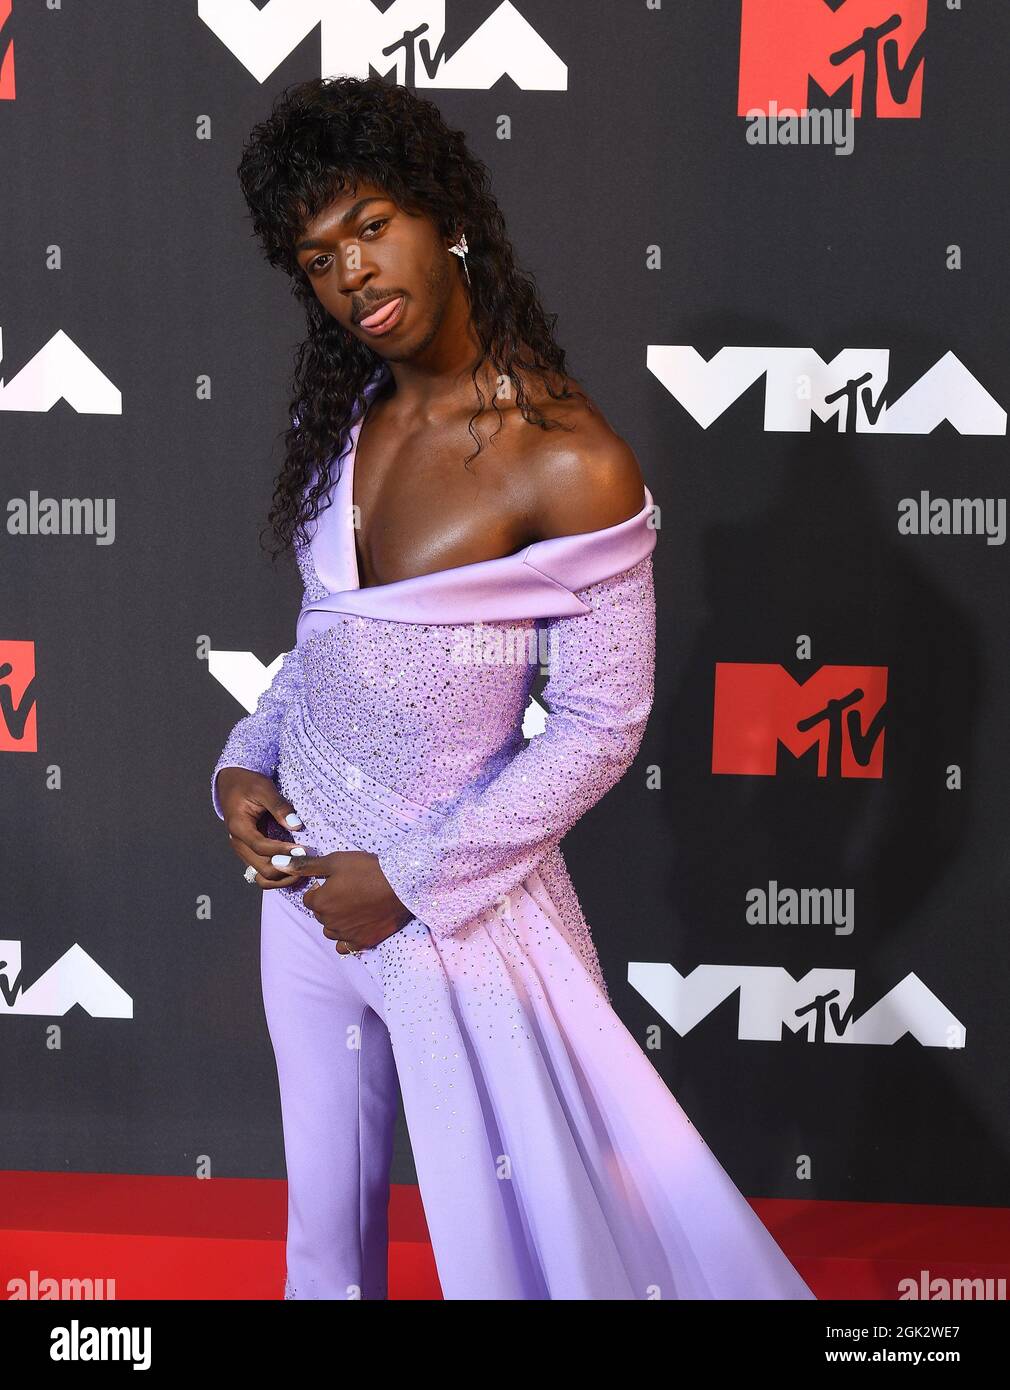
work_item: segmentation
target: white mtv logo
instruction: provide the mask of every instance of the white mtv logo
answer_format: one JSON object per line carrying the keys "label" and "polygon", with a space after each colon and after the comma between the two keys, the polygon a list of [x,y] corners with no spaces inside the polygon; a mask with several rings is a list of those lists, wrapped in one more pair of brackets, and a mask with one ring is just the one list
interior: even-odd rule
{"label": "white mtv logo", "polygon": [[523,90],[567,90],[567,67],[510,1],[505,0],[450,57],[445,52],[445,0],[396,0],[381,13],[370,0],[271,0],[260,9],[249,0],[199,0],[197,15],[258,81],[263,84],[311,31],[320,28],[321,72],[326,76],[368,77],[371,68],[386,77],[395,69],[395,82],[407,87],[488,90],[506,73]]}
{"label": "white mtv logo", "polygon": [[853,1006],[855,971],[842,969],[812,969],[797,981],[782,967],[700,965],[684,977],[669,963],[629,962],[628,981],[682,1037],[739,989],[738,1037],[742,1040],[781,1041],[783,1026],[796,1034],[805,1032],[807,1041],[891,1045],[908,1033],[923,1046],[965,1047],[966,1029],[915,973],[910,973],[876,1003],[855,1019]]}
{"label": "white mtv logo", "polygon": [[897,400],[886,406],[883,398],[889,375],[889,349],[843,349],[828,363],[810,348],[723,347],[707,363],[692,346],[649,345],[646,366],[705,430],[764,375],[765,379],[765,431],[810,432],[812,414],[824,421],[836,419],[839,432],[866,434],[928,434],[946,420],[962,435],[1006,435],[1007,413],[950,350]]}
{"label": "white mtv logo", "polygon": [[133,1000],[102,967],[76,942],[29,987],[23,987],[21,941],[0,939],[0,1014],[63,1016],[77,1003],[92,1017],[133,1018]]}
{"label": "white mtv logo", "polygon": [[[0,375],[0,410],[35,412],[47,412],[62,398],[78,413],[122,414],[122,394],[109,379],[62,330],[58,330],[8,383]],[[0,328],[0,363],[3,358],[3,332]]]}

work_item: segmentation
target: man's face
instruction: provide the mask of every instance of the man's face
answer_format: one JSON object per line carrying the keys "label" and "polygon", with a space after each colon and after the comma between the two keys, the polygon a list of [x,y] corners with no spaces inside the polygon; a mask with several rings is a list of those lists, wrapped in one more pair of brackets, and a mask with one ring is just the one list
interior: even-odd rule
{"label": "man's face", "polygon": [[344,193],[306,223],[296,243],[296,256],[321,305],[343,326],[386,360],[404,360],[417,355],[435,336],[444,317],[453,286],[453,258],[428,216],[407,213],[377,186],[364,183]]}

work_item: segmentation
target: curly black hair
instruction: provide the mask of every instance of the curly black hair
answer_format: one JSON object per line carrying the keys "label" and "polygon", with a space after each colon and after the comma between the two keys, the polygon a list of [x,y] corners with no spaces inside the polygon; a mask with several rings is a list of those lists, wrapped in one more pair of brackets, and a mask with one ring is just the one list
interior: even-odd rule
{"label": "curly black hair", "polygon": [[[274,536],[273,558],[307,539],[305,526],[317,517],[331,485],[330,464],[342,454],[357,408],[364,405],[363,389],[381,360],[322,307],[293,249],[306,224],[340,194],[365,182],[381,187],[405,211],[426,213],[449,240],[468,230],[466,294],[482,354],[472,373],[479,404],[469,424],[474,438],[473,421],[486,408],[477,375],[486,361],[501,378],[510,377],[517,406],[526,420],[544,429],[564,427],[542,415],[531,401],[519,370],[539,373],[552,399],[587,398],[580,390],[569,390],[565,354],[553,339],[557,315],[545,315],[534,280],[517,266],[503,217],[490,188],[490,170],[467,147],[462,132],[448,128],[435,104],[384,78],[316,78],[290,86],[278,96],[268,119],[255,127],[243,149],[237,175],[268,263],[282,268],[293,280],[293,293],[304,304],[309,336],[297,347],[285,461],[278,476],[267,524]],[[555,393],[549,374],[561,383]]]}

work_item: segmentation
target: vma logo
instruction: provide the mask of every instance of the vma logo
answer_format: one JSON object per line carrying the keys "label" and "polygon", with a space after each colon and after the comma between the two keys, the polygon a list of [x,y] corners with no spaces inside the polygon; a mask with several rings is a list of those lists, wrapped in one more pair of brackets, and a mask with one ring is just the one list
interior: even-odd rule
{"label": "vma logo", "polygon": [[708,361],[691,345],[648,345],[646,366],[702,427],[706,429],[764,376],[764,431],[809,432],[814,414],[823,424],[834,420],[839,434],[929,434],[942,423],[948,423],[961,435],[1006,435],[1007,413],[953,352],[948,351],[898,398],[889,400],[890,350],[845,348],[827,363],[813,348],[724,346]]}
{"label": "vma logo", "polygon": [[921,117],[927,0],[742,0],[738,115],[784,108],[845,108],[858,117]]}
{"label": "vma logo", "polygon": [[776,776],[781,748],[794,760],[815,764],[818,778],[882,778],[887,668],[868,666],[824,666],[802,683],[795,681],[779,664],[716,662],[711,772],[724,774]]}
{"label": "vma logo", "polygon": [[913,972],[907,975],[877,1002],[855,1015],[855,971],[848,969],[816,968],[796,980],[783,967],[700,965],[684,977],[669,963],[629,962],[628,983],[683,1037],[739,990],[738,1040],[781,1042],[784,1030],[804,1035],[807,1042],[891,1045],[910,1034],[920,1045],[962,1050],[966,1045],[966,1027]]}
{"label": "vma logo", "polygon": [[117,983],[77,942],[32,984],[26,985],[23,978],[20,940],[0,940],[0,1014],[63,1016],[75,1005],[79,1005],[92,1017],[133,1018],[133,1000]]}
{"label": "vma logo", "polygon": [[371,70],[407,87],[488,90],[506,73],[518,87],[528,90],[567,90],[567,67],[510,0],[504,0],[450,56],[445,49],[445,0],[394,0],[380,12],[373,0],[270,0],[258,7],[249,0],[198,0],[197,15],[259,82],[263,84],[312,30],[320,28],[321,71],[328,76],[368,77]]}
{"label": "vma logo", "polygon": [[0,641],[0,752],[34,752],[38,751],[35,691],[35,660],[34,641]]}

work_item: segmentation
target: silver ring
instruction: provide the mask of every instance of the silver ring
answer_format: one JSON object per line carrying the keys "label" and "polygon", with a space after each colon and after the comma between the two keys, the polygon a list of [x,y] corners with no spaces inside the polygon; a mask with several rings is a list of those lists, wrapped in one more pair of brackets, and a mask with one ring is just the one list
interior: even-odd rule
{"label": "silver ring", "polygon": [[255,883],[257,871],[254,865],[248,865],[245,870],[243,876],[246,882],[251,884]]}

